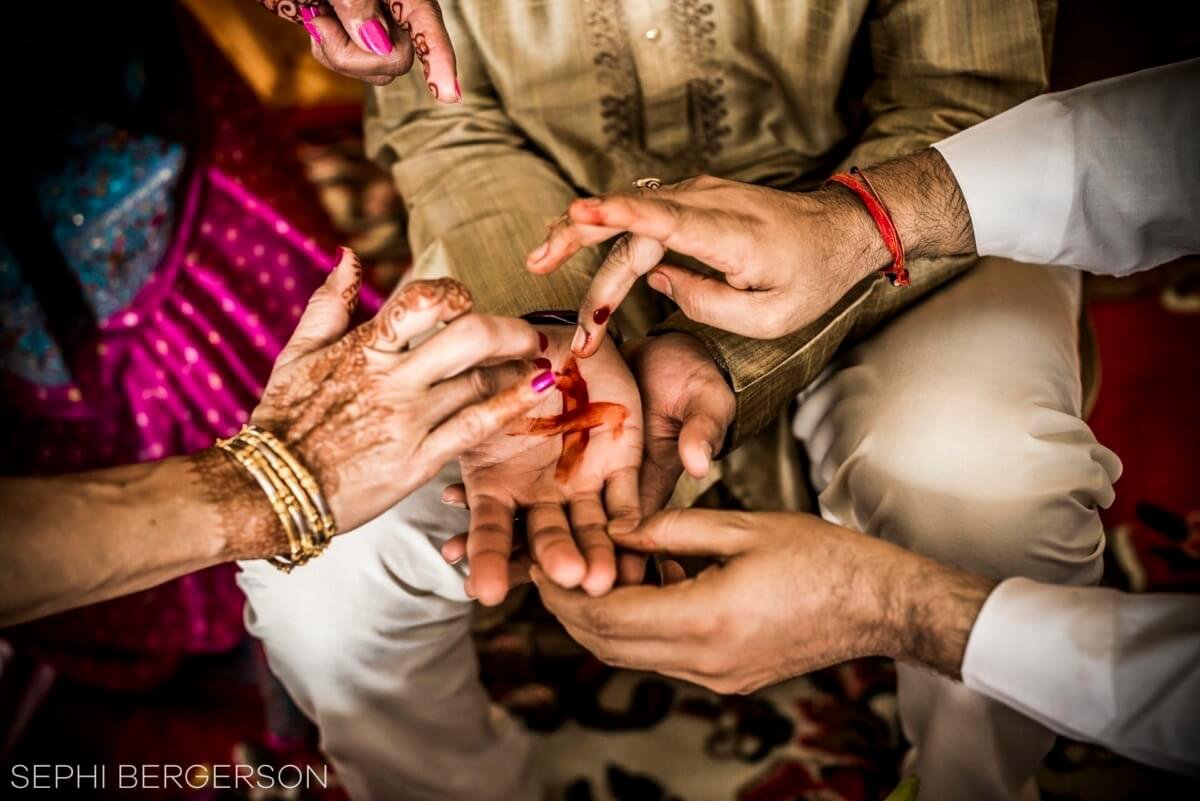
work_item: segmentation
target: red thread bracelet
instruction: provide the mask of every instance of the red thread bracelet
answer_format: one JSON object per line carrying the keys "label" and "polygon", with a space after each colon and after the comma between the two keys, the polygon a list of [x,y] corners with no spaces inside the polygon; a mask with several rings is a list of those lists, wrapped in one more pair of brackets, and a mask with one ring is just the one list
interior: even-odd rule
{"label": "red thread bracelet", "polygon": [[889,211],[865,175],[856,167],[851,167],[848,173],[840,173],[833,176],[825,182],[825,186],[834,183],[844,186],[856,194],[862,201],[874,221],[885,244],[893,259],[893,263],[881,271],[886,275],[893,286],[910,286],[910,280],[906,265],[904,248],[900,236]]}

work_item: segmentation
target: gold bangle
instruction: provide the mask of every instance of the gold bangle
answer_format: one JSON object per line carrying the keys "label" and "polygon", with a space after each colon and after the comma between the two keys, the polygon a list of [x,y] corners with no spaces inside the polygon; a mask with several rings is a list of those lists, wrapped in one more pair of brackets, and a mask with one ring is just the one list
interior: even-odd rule
{"label": "gold bangle", "polygon": [[286,463],[268,448],[250,438],[239,440],[236,447],[244,448],[254,459],[264,461],[277,480],[283,484],[286,491],[285,500],[290,510],[303,517],[300,527],[301,552],[309,557],[314,556],[325,548],[325,543],[322,533],[322,524],[316,509],[298,480]]}
{"label": "gold bangle", "polygon": [[286,463],[305,491],[320,516],[323,538],[327,542],[338,534],[337,526],[327,502],[314,477],[279,439],[269,432],[256,426],[246,425],[241,432],[248,437],[262,443],[267,448]]}
{"label": "gold bangle", "polygon": [[308,523],[292,491],[253,444],[243,439],[236,438],[229,444],[238,455],[261,472],[271,484],[277,497],[283,505],[297,535],[298,542],[292,544],[291,561],[295,564],[304,564],[313,554],[313,547]]}
{"label": "gold bangle", "polygon": [[267,558],[271,564],[284,572],[288,572],[301,554],[300,542],[292,516],[265,472],[236,446],[235,439],[219,440],[215,443],[216,447],[230,455],[244,469],[252,476],[264,493],[283,529],[288,540],[291,560],[278,555]]}
{"label": "gold bangle", "polygon": [[254,478],[267,497],[287,536],[290,554],[268,558],[271,564],[285,572],[321,554],[337,531],[336,524],[325,499],[311,473],[299,462],[285,445],[269,432],[247,424],[239,433],[230,438],[217,441],[216,445],[234,457]]}

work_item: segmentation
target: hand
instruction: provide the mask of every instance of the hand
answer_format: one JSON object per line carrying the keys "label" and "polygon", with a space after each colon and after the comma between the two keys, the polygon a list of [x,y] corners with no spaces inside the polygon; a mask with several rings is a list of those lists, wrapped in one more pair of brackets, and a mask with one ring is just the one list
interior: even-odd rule
{"label": "hand", "polygon": [[[428,481],[451,459],[493,436],[539,402],[555,384],[551,372],[535,372],[529,361],[538,353],[539,339],[533,327],[520,320],[469,314],[472,303],[468,290],[455,280],[415,281],[396,292],[373,319],[347,332],[361,282],[362,269],[355,254],[344,248],[338,265],[312,297],[292,337],[277,360],[259,406],[251,413],[250,422],[276,434],[312,472],[330,505],[339,530],[346,531],[367,522]],[[408,343],[441,321],[450,324],[417,347]]]}
{"label": "hand", "polygon": [[720,451],[736,411],[736,398],[703,343],[688,334],[669,333],[631,343],[627,355],[642,395],[645,430],[644,460],[640,478],[640,495],[642,514],[660,510],[667,503],[683,470],[698,479],[707,475],[714,454]]}
{"label": "hand", "polygon": [[[565,216],[552,226],[545,242],[529,255],[526,266],[535,273],[551,273],[578,250],[624,232],[596,274],[579,312],[580,343],[596,347],[604,335],[606,321],[640,276],[648,273],[649,287],[671,298],[688,318],[745,336],[768,339],[792,333],[818,318],[862,278],[888,263],[888,255],[869,215],[853,195],[839,187],[805,194],[791,193],[733,181],[703,176],[655,190],[630,190],[573,202]],[[667,249],[693,257],[724,274],[715,278],[659,262]]]}
{"label": "hand", "polygon": [[[567,475],[558,468],[568,435],[526,434],[527,424],[519,424],[508,434],[498,435],[463,455],[461,463],[471,521],[468,535],[447,541],[442,554],[451,562],[468,557],[470,570],[466,591],[488,606],[502,602],[511,583],[525,579],[530,562],[537,561],[550,579],[566,587],[580,587],[594,596],[609,591],[617,577],[618,567],[610,532],[634,529],[640,519],[638,499],[638,470],[642,455],[642,418],[637,386],[613,344],[607,343],[593,358],[576,363],[587,384],[590,401],[622,406],[624,419],[618,423],[616,414],[588,431],[588,441],[579,461]],[[569,328],[550,326],[539,329],[546,338],[543,356],[561,370],[571,357],[568,350]],[[531,411],[531,417],[546,419],[559,413],[564,404],[557,392]],[[514,520],[522,509],[528,550],[522,554],[514,545]],[[621,561],[620,572],[626,578],[640,570],[645,558]]]}
{"label": "hand", "polygon": [[457,103],[461,98],[456,69],[455,55],[436,0],[258,0],[261,4],[281,17],[303,25],[310,35],[312,55],[326,68],[349,77],[377,85],[384,85],[410,70],[415,55],[422,64],[428,89],[433,97],[447,103]]}
{"label": "hand", "polygon": [[675,509],[646,519],[637,530],[617,536],[620,545],[645,552],[714,557],[721,561],[687,579],[676,563],[665,563],[666,587],[622,587],[599,599],[555,586],[535,567],[531,573],[547,608],[559,618],[573,637],[608,664],[658,672],[700,684],[720,693],[745,693],[790,677],[860,656],[881,655],[922,663],[948,675],[958,675],[969,632],[993,583],[932,562],[890,544],[801,514],[750,513]]}

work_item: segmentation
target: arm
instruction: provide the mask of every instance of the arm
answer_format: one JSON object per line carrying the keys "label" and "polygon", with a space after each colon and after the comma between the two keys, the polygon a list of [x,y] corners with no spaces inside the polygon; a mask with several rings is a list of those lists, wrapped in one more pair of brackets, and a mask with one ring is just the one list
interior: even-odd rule
{"label": "arm", "polygon": [[[863,100],[868,125],[841,167],[853,164],[864,167],[918,150],[992,116],[1044,90],[1048,83],[1048,53],[1053,24],[1053,4],[1004,0],[949,4],[935,0],[891,0],[878,3],[867,24],[875,77]],[[752,340],[694,322],[680,315],[672,316],[658,331],[681,331],[699,337],[726,374],[739,402],[728,445],[735,446],[765,426],[819,371],[842,342],[861,336],[881,321],[971,265],[970,259],[914,262],[910,267],[913,286],[897,292],[882,279],[870,276],[869,268],[856,273],[850,290],[816,322],[786,336],[768,341]]]}
{"label": "arm", "polygon": [[934,145],[946,162],[963,195],[974,229],[973,247],[982,255],[999,255],[1022,261],[1073,266],[1096,272],[1122,274],[1155,266],[1200,249],[1200,139],[1200,58],[1079,87],[1070,91],[1042,96]]}
{"label": "arm", "polygon": [[717,558],[698,578],[688,578],[674,561],[663,562],[665,587],[622,587],[599,599],[551,585],[533,572],[543,599],[575,638],[604,660],[630,668],[655,670],[725,692],[745,692],[848,659],[879,654],[926,667],[1006,704],[1056,730],[1167,769],[1200,775],[1200,595],[1134,596],[1106,589],[1050,586],[1019,578],[996,583],[807,515],[679,510],[657,514],[617,540],[624,547],[650,553]]}
{"label": "arm", "polygon": [[[556,381],[549,370],[534,376],[528,361],[540,350],[537,332],[524,321],[470,314],[471,296],[457,281],[413,282],[391,298],[373,319],[347,331],[361,282],[361,266],[352,252],[344,249],[338,264],[312,298],[276,363],[250,423],[275,435],[291,458],[311,474],[311,486],[332,518],[334,531],[349,531],[370,520],[431,479],[447,461],[489,439],[546,398]],[[0,627],[131,592],[219,562],[286,554],[289,542],[277,513],[256,480],[223,450],[209,449],[192,456],[59,477],[0,480]],[[414,348],[407,345],[440,322],[449,324]]]}
{"label": "arm", "polygon": [[366,114],[367,148],[372,157],[389,167],[409,214],[409,232],[417,277],[455,277],[472,287],[479,310],[518,317],[536,311],[576,309],[598,261],[595,250],[586,250],[548,279],[529,275],[523,268],[525,253],[544,237],[546,227],[576,195],[550,162],[538,155],[505,113],[474,44],[472,15],[486,12],[455,3],[444,8],[446,26],[455,44],[463,97],[461,103],[449,105],[433,102],[421,81],[412,75],[370,94]]}
{"label": "arm", "polygon": [[962,678],[968,687],[1000,701],[1060,733],[1099,744],[1137,760],[1169,770],[1200,776],[1200,596],[1176,594],[1130,595],[1107,589],[1043,585],[1020,578],[1006,580],[988,598],[974,623],[962,663]]}
{"label": "arm", "polygon": [[263,558],[285,551],[288,544],[265,497],[248,474],[220,452],[210,448],[192,456],[58,477],[6,479],[0,481],[0,508],[6,521],[0,539],[0,584],[5,588],[0,605],[0,627],[70,608],[134,592],[190,572],[235,559]]}

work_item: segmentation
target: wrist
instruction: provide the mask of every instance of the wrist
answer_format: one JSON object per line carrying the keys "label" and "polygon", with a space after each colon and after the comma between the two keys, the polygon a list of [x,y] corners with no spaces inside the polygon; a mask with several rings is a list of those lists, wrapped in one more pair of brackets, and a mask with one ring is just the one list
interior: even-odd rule
{"label": "wrist", "polygon": [[933,258],[975,254],[974,235],[968,208],[954,175],[940,154],[934,149],[928,149],[869,168],[866,172],[879,195],[887,205],[909,258]]}
{"label": "wrist", "polygon": [[839,184],[833,184],[817,192],[826,210],[826,219],[823,226],[838,244],[835,258],[830,260],[832,265],[847,271],[848,285],[852,286],[860,280],[889,266],[893,260],[876,223],[861,200],[853,191]]}
{"label": "wrist", "polygon": [[900,661],[922,665],[950,678],[959,679],[967,643],[976,619],[987,597],[996,585],[995,581],[949,567],[912,554],[905,554],[909,557],[895,587],[895,594],[887,616],[887,628],[889,632],[890,656]]}
{"label": "wrist", "polygon": [[204,531],[210,542],[210,551],[222,561],[266,558],[289,552],[288,538],[266,495],[251,475],[226,453],[212,446],[186,458],[197,496],[201,501],[202,522],[199,530]]}

